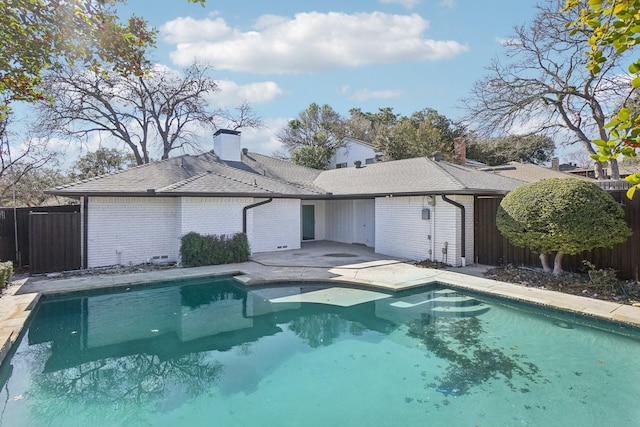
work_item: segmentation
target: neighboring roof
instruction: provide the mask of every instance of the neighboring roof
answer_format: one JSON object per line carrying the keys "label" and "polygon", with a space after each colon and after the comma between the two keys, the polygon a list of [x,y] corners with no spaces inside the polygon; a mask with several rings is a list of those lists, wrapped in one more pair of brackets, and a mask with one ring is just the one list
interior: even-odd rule
{"label": "neighboring roof", "polygon": [[619,163],[619,172],[622,177],[634,174],[640,172],[640,164],[626,165],[624,161],[620,162]]}
{"label": "neighboring roof", "polygon": [[362,145],[367,147],[372,148],[375,150],[375,144],[372,142],[367,141],[351,137],[345,137],[344,140],[345,143],[354,143]]}
{"label": "neighboring roof", "polygon": [[547,168],[538,165],[525,163],[514,162],[510,162],[503,165],[498,166],[481,168],[480,170],[506,177],[516,179],[527,182],[533,182],[549,178],[580,178],[590,180],[590,178],[581,177]]}
{"label": "neighboring roof", "polygon": [[322,171],[299,166],[286,161],[254,153],[242,154],[242,162],[224,162],[211,152],[195,156],[186,155],[140,166],[49,190],[50,194],[77,197],[85,195],[104,196],[210,196],[328,198],[332,197],[427,194],[503,194],[524,183],[517,180],[441,161],[435,161],[425,157],[371,164],[358,168],[353,167]]}
{"label": "neighboring roof", "polygon": [[371,164],[360,168],[345,168],[323,171],[313,183],[317,186],[335,195],[379,195],[402,194],[503,194],[522,184],[522,181],[503,177],[497,177],[488,173],[442,161],[435,161],[425,157]]}

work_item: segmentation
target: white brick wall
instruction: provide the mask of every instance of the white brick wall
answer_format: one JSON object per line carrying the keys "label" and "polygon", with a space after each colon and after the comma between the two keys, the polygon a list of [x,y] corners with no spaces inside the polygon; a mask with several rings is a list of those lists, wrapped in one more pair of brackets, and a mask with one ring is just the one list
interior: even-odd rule
{"label": "white brick wall", "polygon": [[[180,237],[192,231],[202,234],[232,235],[242,231],[243,207],[266,199],[242,198],[145,198],[93,197],[89,199],[88,256],[88,267],[93,267],[120,264],[124,265],[145,263],[154,256],[167,256],[166,261],[179,261]],[[301,217],[300,199],[275,199],[270,203],[247,210],[247,233],[252,252],[259,252],[300,248],[301,235],[300,227]]]}
{"label": "white brick wall", "polygon": [[[436,197],[435,222],[435,260],[443,262],[455,266],[459,266],[462,264],[461,255],[461,212],[459,208],[446,202],[440,197]],[[474,257],[473,253],[474,245],[474,209],[473,196],[448,196],[448,198],[465,206],[466,224],[466,252],[465,257],[467,265],[473,263]],[[442,251],[446,241],[448,245],[446,256]]]}
{"label": "white brick wall", "polygon": [[[435,198],[435,206],[431,206],[428,197],[416,196],[412,197],[403,197],[381,198],[376,199],[376,244],[375,249],[377,253],[416,260],[430,259],[443,262],[456,266],[461,266],[461,218],[460,209],[444,201],[439,196]],[[473,196],[451,196],[448,198],[464,205],[466,210],[466,264],[472,263],[474,259],[474,229]],[[431,220],[422,220],[422,211],[425,207],[431,209]],[[442,253],[446,242],[447,248],[447,254]]]}
{"label": "white brick wall", "polygon": [[404,197],[376,198],[375,203],[375,249],[376,253],[415,260],[423,260],[429,258],[429,250],[431,246],[431,242],[428,238],[431,232],[431,220],[422,220],[422,210],[429,207],[428,198],[419,196],[413,197]]}
{"label": "white brick wall", "polygon": [[144,263],[153,256],[168,256],[168,261],[177,261],[178,257],[179,245],[176,218],[178,211],[178,199],[172,198],[133,198],[111,197],[90,197],[88,205],[88,267],[122,264],[123,265]]}
{"label": "white brick wall", "polygon": [[203,235],[221,234],[232,235],[238,232],[242,232],[242,212],[244,207],[255,202],[253,198],[234,198],[192,197],[183,197],[181,204],[181,213],[180,236],[184,235],[190,232],[196,232]]}
{"label": "white brick wall", "polygon": [[[248,210],[247,215],[247,228],[249,241],[252,253],[261,252],[294,249],[300,248],[301,236],[301,207],[299,199],[275,199],[271,202]],[[251,203],[255,203],[265,199],[256,199]]]}

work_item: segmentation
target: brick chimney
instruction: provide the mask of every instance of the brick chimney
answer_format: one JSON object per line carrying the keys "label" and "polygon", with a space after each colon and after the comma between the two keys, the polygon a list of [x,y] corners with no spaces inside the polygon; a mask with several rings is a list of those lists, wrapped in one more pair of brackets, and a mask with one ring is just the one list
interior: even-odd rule
{"label": "brick chimney", "polygon": [[214,152],[222,161],[241,161],[241,143],[240,138],[241,132],[227,129],[220,129],[215,132],[213,139],[214,141]]}
{"label": "brick chimney", "polygon": [[456,155],[460,161],[462,165],[466,165],[466,141],[464,137],[457,137],[455,138],[454,139],[454,151]]}

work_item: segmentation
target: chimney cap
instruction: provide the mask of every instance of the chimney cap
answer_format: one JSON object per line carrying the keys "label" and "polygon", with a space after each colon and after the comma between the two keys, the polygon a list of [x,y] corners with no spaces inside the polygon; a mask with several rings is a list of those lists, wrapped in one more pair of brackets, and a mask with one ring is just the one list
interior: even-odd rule
{"label": "chimney cap", "polygon": [[355,162],[354,160],[354,166],[357,168],[361,168],[362,166],[362,162],[360,160],[356,160]]}
{"label": "chimney cap", "polygon": [[245,155],[249,154],[248,153],[248,148],[244,147],[246,148],[242,148],[242,153]]}
{"label": "chimney cap", "polygon": [[217,136],[221,134],[240,135],[241,133],[241,131],[226,129],[218,129],[214,134],[214,136]]}

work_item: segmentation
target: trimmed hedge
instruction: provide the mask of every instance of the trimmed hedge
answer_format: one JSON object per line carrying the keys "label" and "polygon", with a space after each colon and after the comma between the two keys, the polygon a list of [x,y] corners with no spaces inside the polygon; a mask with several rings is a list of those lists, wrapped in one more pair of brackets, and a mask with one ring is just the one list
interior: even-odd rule
{"label": "trimmed hedge", "polygon": [[13,275],[14,271],[13,264],[10,260],[6,262],[0,262],[0,288],[3,288],[7,286]]}
{"label": "trimmed hedge", "polygon": [[250,252],[247,236],[243,233],[237,233],[232,236],[222,235],[201,235],[194,232],[190,232],[182,237],[180,252],[183,266],[188,267],[192,267],[245,262],[249,260]]}

